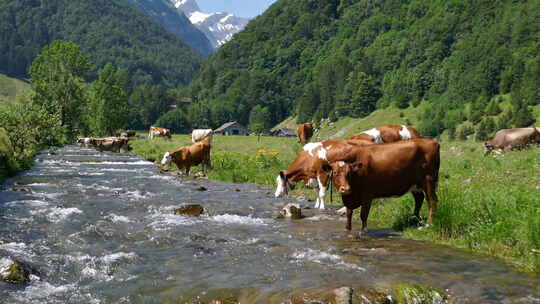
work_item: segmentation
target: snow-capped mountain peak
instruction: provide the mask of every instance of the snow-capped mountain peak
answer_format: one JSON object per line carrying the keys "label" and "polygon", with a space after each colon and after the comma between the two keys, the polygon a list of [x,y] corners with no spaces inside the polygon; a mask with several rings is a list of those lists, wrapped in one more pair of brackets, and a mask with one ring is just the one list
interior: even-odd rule
{"label": "snow-capped mountain peak", "polygon": [[250,19],[235,16],[231,14],[222,12],[210,13],[202,12],[197,4],[196,0],[170,0],[174,6],[185,14],[195,26],[205,34],[215,48],[220,46],[231,39],[234,34],[244,29]]}

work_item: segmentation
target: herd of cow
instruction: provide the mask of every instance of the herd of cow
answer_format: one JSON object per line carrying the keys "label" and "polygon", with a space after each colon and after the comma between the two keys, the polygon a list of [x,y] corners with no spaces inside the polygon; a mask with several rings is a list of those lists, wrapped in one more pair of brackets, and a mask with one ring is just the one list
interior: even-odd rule
{"label": "herd of cow", "polygon": [[[351,230],[353,209],[361,208],[360,215],[362,226],[361,231],[367,231],[367,221],[372,201],[377,198],[396,197],[411,192],[415,201],[414,215],[418,217],[425,197],[429,206],[427,224],[431,223],[438,201],[436,192],[440,165],[440,146],[435,140],[421,137],[418,131],[407,125],[384,125],[354,135],[344,140],[330,140],[308,143],[314,132],[312,123],[300,124],[297,130],[298,141],[305,145],[286,170],[281,170],[276,178],[276,197],[285,196],[299,181],[317,190],[315,208],[325,209],[325,198],[327,190],[333,185],[341,196],[344,207],[339,212],[346,213],[347,219],[346,229]],[[193,143],[189,146],[165,153],[160,164],[164,166],[174,162],[179,170],[184,169],[188,176],[191,166],[202,165],[202,174],[211,164],[210,159],[213,131],[209,129],[200,129],[192,131],[191,138]],[[486,154],[494,151],[498,153],[512,149],[520,149],[531,144],[540,144],[540,128],[507,129],[497,132],[494,138],[485,143]],[[120,137],[104,138],[81,138],[78,142],[83,145],[95,147],[101,151],[125,152],[129,150],[128,137],[136,134],[125,132]],[[159,136],[171,138],[169,129],[150,127],[149,139]]]}

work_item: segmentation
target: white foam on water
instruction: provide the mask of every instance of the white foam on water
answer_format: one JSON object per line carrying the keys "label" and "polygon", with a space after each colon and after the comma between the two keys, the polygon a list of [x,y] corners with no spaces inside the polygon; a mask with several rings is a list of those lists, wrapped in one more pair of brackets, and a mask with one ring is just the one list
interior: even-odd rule
{"label": "white foam on water", "polygon": [[354,264],[344,262],[339,255],[317,250],[309,249],[305,250],[296,252],[291,256],[297,260],[305,260],[319,264],[337,266],[341,268],[352,269],[361,271],[365,271],[366,269]]}
{"label": "white foam on water", "polygon": [[50,210],[46,216],[52,222],[58,222],[63,220],[69,217],[70,215],[75,214],[80,214],[84,213],[80,209],[76,208],[65,208],[55,207]]}
{"label": "white foam on water", "polygon": [[65,194],[63,193],[54,193],[36,192],[32,192],[32,195],[42,198],[52,199],[50,200],[52,200],[57,198]]}
{"label": "white foam on water", "polygon": [[23,203],[25,207],[41,207],[49,205],[49,203],[45,201],[41,200],[19,200],[15,201],[12,201],[5,204],[6,206],[13,207],[19,206]]}
{"label": "white foam on water", "polygon": [[107,255],[106,255],[101,258],[105,263],[109,265],[116,262],[120,260],[131,260],[136,258],[137,256],[135,253],[131,252],[128,253],[124,252],[119,252]]}
{"label": "white foam on water", "polygon": [[149,192],[144,192],[144,193],[139,190],[136,190],[132,191],[128,191],[120,195],[127,198],[130,200],[140,200],[149,198],[154,196],[154,194]]}
{"label": "white foam on water", "polygon": [[105,175],[105,173],[99,172],[78,172],[78,175],[83,176],[100,176]]}
{"label": "white foam on water", "polygon": [[192,225],[198,222],[196,218],[193,217],[181,216],[173,214],[160,214],[159,213],[151,215],[152,222],[148,225],[157,231],[162,231],[170,229],[176,226],[181,226]]}
{"label": "white foam on water", "polygon": [[13,255],[31,257],[35,255],[33,254],[25,243],[20,243],[12,242],[10,243],[0,244],[0,249],[7,251]]}
{"label": "white foam on water", "polygon": [[58,285],[53,285],[44,281],[32,281],[24,290],[16,292],[10,295],[12,297],[5,303],[64,303],[65,299],[69,298],[71,303],[82,303],[99,304],[101,301],[89,294],[81,294],[78,288],[75,284]]}
{"label": "white foam on water", "polygon": [[154,165],[154,163],[147,161],[140,160],[138,161],[129,161],[123,162],[113,161],[93,162],[84,162],[84,164],[91,165],[135,165],[133,166],[142,165]]}
{"label": "white foam on water", "polygon": [[140,172],[140,170],[136,169],[117,169],[111,168],[107,168],[105,169],[101,169],[101,171],[114,172]]}
{"label": "white foam on water", "polygon": [[32,184],[28,184],[25,186],[36,187],[47,187],[54,186],[54,184],[48,183],[30,183]]}
{"label": "white foam on water", "polygon": [[105,217],[105,218],[110,220],[111,221],[115,223],[122,222],[126,223],[130,222],[129,218],[125,216],[122,216],[114,214],[111,214]]}
{"label": "white foam on water", "polygon": [[262,225],[264,226],[268,225],[268,220],[263,219],[259,218],[254,218],[250,216],[243,216],[227,214],[222,214],[224,215],[218,215],[210,217],[210,220],[223,224],[232,224],[249,225],[258,226]]}
{"label": "white foam on water", "polygon": [[168,180],[173,180],[174,178],[173,176],[167,175],[153,175],[149,176],[141,176],[137,178],[149,178],[153,179]]}

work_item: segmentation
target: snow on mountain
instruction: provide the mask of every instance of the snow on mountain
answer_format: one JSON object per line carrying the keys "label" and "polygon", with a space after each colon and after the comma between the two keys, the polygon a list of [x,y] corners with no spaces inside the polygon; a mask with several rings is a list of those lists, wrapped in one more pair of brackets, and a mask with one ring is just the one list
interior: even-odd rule
{"label": "snow on mountain", "polygon": [[231,39],[234,34],[244,29],[250,19],[235,16],[231,14],[222,12],[212,13],[206,13],[201,11],[196,1],[197,0],[170,0],[175,7],[183,12],[195,26],[205,34],[215,48],[220,46]]}

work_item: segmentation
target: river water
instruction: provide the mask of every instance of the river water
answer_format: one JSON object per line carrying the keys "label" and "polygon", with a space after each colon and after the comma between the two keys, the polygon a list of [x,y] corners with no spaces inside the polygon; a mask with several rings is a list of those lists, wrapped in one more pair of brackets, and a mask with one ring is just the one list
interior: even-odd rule
{"label": "river water", "polygon": [[[516,272],[493,259],[442,246],[402,239],[398,234],[382,229],[376,229],[364,239],[355,239],[345,232],[343,219],[323,214],[296,221],[275,219],[276,212],[286,200],[272,198],[272,189],[248,185],[233,184],[197,179],[179,179],[173,176],[160,174],[156,166],[138,157],[124,154],[102,153],[89,149],[69,146],[50,154],[46,150],[36,157],[36,166],[10,180],[0,188],[0,257],[8,256],[28,264],[39,272],[28,285],[17,285],[0,282],[0,303],[157,303],[169,301],[173,303],[233,296],[247,302],[281,302],[300,291],[350,286],[357,290],[374,288],[381,291],[399,283],[419,283],[447,290],[453,303],[540,303],[540,277]],[[196,218],[173,215],[174,208],[186,203],[202,203],[209,211],[209,215]],[[197,191],[202,185],[208,191]]]}

